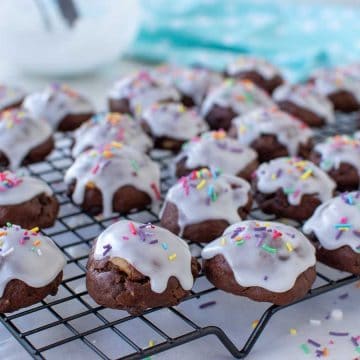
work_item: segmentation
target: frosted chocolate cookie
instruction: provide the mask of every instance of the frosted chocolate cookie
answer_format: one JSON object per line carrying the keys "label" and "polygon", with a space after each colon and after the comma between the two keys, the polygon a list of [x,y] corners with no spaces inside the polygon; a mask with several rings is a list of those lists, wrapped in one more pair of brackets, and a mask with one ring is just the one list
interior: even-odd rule
{"label": "frosted chocolate cookie", "polygon": [[324,142],[316,144],[310,157],[310,159],[328,173],[331,178],[336,182],[338,190],[342,191],[358,189],[360,184],[360,140],[346,135],[337,135],[332,137],[327,138]]}
{"label": "frosted chocolate cookie", "polygon": [[207,278],[218,288],[233,294],[247,297],[256,301],[269,302],[279,305],[289,304],[305,296],[310,289],[316,277],[315,265],[316,261],[314,248],[308,239],[300,232],[294,228],[280,223],[251,220],[240,222],[229,227],[224,231],[223,235],[209,244],[202,250],[203,266]]}
{"label": "frosted chocolate cookie", "polygon": [[227,130],[231,127],[232,119],[238,115],[243,115],[257,108],[273,106],[272,99],[261,89],[248,80],[241,80],[227,79],[220,85],[214,88],[209,92],[204,101],[202,107],[201,112],[211,129],[222,129]]}
{"label": "frosted chocolate cookie", "polygon": [[43,90],[43,91],[30,94],[24,99],[23,107],[36,119],[42,119],[48,122],[52,129],[62,131],[71,131],[77,128],[91,117],[94,112],[93,106],[88,99],[65,84],[53,83]]}
{"label": "frosted chocolate cookie", "polygon": [[313,216],[304,224],[303,231],[308,234],[316,248],[317,256],[318,260],[325,264],[340,270],[360,275],[360,192],[343,193],[339,196],[328,201],[317,208]]}
{"label": "frosted chocolate cookie", "polygon": [[245,79],[251,81],[261,88],[264,89],[267,93],[271,94],[277,87],[283,83],[283,78],[280,71],[275,66],[264,59],[248,56],[240,56],[233,61],[229,63],[226,69],[226,74],[230,77],[234,77],[240,79]]}
{"label": "frosted chocolate cookie", "polygon": [[306,124],[292,116],[276,108],[267,108],[265,109],[259,109],[233,119],[233,128],[230,133],[235,133],[240,144],[253,148],[258,154],[260,162],[268,161],[277,157],[290,156],[295,156],[308,157],[312,148],[312,142],[313,132]]}
{"label": "frosted chocolate cookie", "polygon": [[147,309],[162,306],[173,306],[178,304],[184,297],[188,295],[199,272],[199,266],[196,259],[192,257],[188,246],[184,241],[167,230],[150,224],[142,224],[123,220],[113,224],[102,233],[95,241],[88,260],[87,267],[86,283],[89,294],[100,305],[111,308],[125,310],[135,315],[141,314]]}
{"label": "frosted chocolate cookie", "polygon": [[135,116],[136,118],[140,118],[145,109],[155,103],[161,102],[180,101],[181,97],[177,90],[173,87],[162,83],[153,77],[149,72],[143,70],[130,76],[121,79],[114,83],[108,94],[108,102],[110,111],[130,114]]}
{"label": "frosted chocolate cookie", "polygon": [[190,109],[179,103],[166,103],[162,104],[156,103],[149,107],[144,113],[142,117],[142,123],[146,132],[149,133],[154,140],[155,146],[157,148],[178,152],[183,144],[195,137],[208,130],[207,124],[195,109]]}
{"label": "frosted chocolate cookie", "polygon": [[40,301],[49,295],[55,295],[62,279],[63,269],[66,263],[66,259],[60,250],[56,246],[51,239],[40,234],[38,228],[34,228],[30,230],[24,229],[17,225],[10,225],[0,229],[0,313],[12,312],[24,307],[32,305]]}
{"label": "frosted chocolate cookie", "polygon": [[263,212],[276,215],[278,217],[283,217],[301,221],[309,218],[320,204],[332,198],[336,185],[334,181],[321,169],[311,162],[300,158],[290,157],[282,157],[260,165],[255,174],[254,183],[255,199],[259,207]]}
{"label": "frosted chocolate cookie", "polygon": [[0,166],[12,169],[16,169],[21,166],[41,161],[45,159],[54,148],[54,142],[51,129],[46,122],[33,118],[28,112],[18,109],[11,109],[0,113]]}
{"label": "frosted chocolate cookie", "polygon": [[273,94],[273,98],[281,110],[285,111],[301,120],[308,125],[312,127],[320,127],[327,124],[331,124],[335,122],[335,118],[333,105],[327,97],[317,92],[312,84],[284,84],[276,89]]}
{"label": "frosted chocolate cookie", "polygon": [[235,176],[220,173],[216,171],[210,171],[206,168],[193,172],[189,175],[180,179],[174,186],[169,189],[160,215],[161,225],[177,235],[192,241],[199,242],[209,242],[220,236],[229,225],[237,222],[246,217],[251,208],[252,200],[250,192],[250,185],[244,180]]}
{"label": "frosted chocolate cookie", "polygon": [[149,152],[153,145],[152,141],[142,129],[139,123],[128,114],[112,113],[100,113],[95,115],[88,121],[81,126],[74,134],[74,145],[72,151],[73,157],[77,157],[80,153],[95,147],[101,147],[114,141],[123,143],[124,145],[128,145],[142,152]]}
{"label": "frosted chocolate cookie", "polygon": [[114,211],[122,214],[127,213],[133,210],[140,210],[152,205],[155,210],[158,206],[160,198],[160,171],[158,165],[154,162],[146,155],[130,147],[114,142],[102,148],[95,148],[82,153],[78,156],[72,166],[67,170],[64,180],[68,187],[68,192],[74,203],[78,205],[85,211],[95,215],[102,213],[106,217],[110,216]]}
{"label": "frosted chocolate cookie", "polygon": [[235,139],[228,137],[224,131],[219,130],[205,133],[200,136],[193,139],[184,145],[182,150],[175,159],[176,167],[176,176],[180,177],[188,174],[194,170],[197,170],[205,167],[220,170],[225,173],[239,176],[249,180],[258,165],[257,160],[257,153],[250,148],[240,144]]}
{"label": "frosted chocolate cookie", "polygon": [[22,89],[18,87],[10,86],[4,84],[0,84],[0,111],[8,110],[14,108],[20,107],[25,96],[25,93]]}
{"label": "frosted chocolate cookie", "polygon": [[14,223],[19,225],[24,228],[32,228],[37,226],[44,228],[52,226],[55,222],[59,209],[59,205],[56,197],[50,187],[44,182],[36,178],[28,176],[19,176],[9,171],[0,172],[0,226],[4,226],[8,223]]}

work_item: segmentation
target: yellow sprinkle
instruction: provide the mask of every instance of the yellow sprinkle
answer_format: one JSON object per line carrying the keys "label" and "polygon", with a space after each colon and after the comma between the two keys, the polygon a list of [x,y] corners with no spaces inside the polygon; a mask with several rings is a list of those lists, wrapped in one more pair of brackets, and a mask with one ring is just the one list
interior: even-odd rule
{"label": "yellow sprinkle", "polygon": [[197,190],[201,190],[206,184],[206,180],[204,179],[202,180],[201,181],[197,186],[197,188],[196,186]]}
{"label": "yellow sprinkle", "polygon": [[264,224],[263,222],[263,226],[268,227],[272,226],[271,225],[269,222],[265,222]]}
{"label": "yellow sprinkle", "polygon": [[33,243],[34,246],[39,246],[41,243],[42,242],[38,239],[36,239]]}
{"label": "yellow sprinkle", "polygon": [[303,161],[298,161],[294,163],[294,166],[298,167],[302,167],[306,166],[307,162],[306,160],[301,160]]}
{"label": "yellow sprinkle", "polygon": [[185,112],[186,109],[184,105],[180,104],[179,107],[179,112]]}
{"label": "yellow sprinkle", "polygon": [[149,347],[153,347],[155,345],[155,341],[154,340],[150,340],[149,343]]}
{"label": "yellow sprinkle", "polygon": [[168,256],[168,257],[170,261],[171,261],[175,260],[177,256],[176,253],[174,253]]}
{"label": "yellow sprinkle", "polygon": [[2,240],[0,240],[0,248],[4,243],[4,241]]}
{"label": "yellow sprinkle", "polygon": [[122,143],[114,141],[110,143],[112,144],[111,145],[116,148],[122,148],[123,144],[122,146]]}
{"label": "yellow sprinkle", "polygon": [[286,246],[288,251],[291,252],[293,251],[293,247],[291,243],[290,242],[286,242]]}
{"label": "yellow sprinkle", "polygon": [[258,326],[259,320],[255,320],[253,321],[252,322],[252,327],[253,329],[256,328],[257,324]]}
{"label": "yellow sprinkle", "polygon": [[39,227],[35,227],[33,228],[29,231],[34,232],[36,233],[39,232],[40,228],[39,230]]}
{"label": "yellow sprinkle", "polygon": [[277,178],[276,174],[272,174],[271,177],[272,180],[275,180]]}
{"label": "yellow sprinkle", "polygon": [[297,330],[295,328],[291,328],[289,331],[291,335],[296,336],[297,334]]}
{"label": "yellow sprinkle", "polygon": [[220,241],[220,244],[223,246],[227,245],[226,244],[226,238],[224,237],[222,237]]}
{"label": "yellow sprinkle", "polygon": [[239,128],[239,132],[240,134],[244,134],[246,131],[246,127],[244,125],[240,125]]}
{"label": "yellow sprinkle", "polygon": [[96,188],[95,187],[95,183],[91,181],[89,181],[88,183],[87,181],[86,187],[90,189]]}
{"label": "yellow sprinkle", "polygon": [[305,173],[302,174],[300,178],[303,180],[305,180],[311,176],[312,172],[311,168],[310,170],[309,168]]}

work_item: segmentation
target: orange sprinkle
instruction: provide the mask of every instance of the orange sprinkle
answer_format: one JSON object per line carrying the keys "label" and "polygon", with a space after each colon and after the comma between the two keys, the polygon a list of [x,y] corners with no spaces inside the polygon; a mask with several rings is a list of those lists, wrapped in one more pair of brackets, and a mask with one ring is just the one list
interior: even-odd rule
{"label": "orange sprinkle", "polygon": [[94,182],[90,181],[88,183],[87,181],[86,187],[90,189],[94,189],[96,187]]}
{"label": "orange sprinkle", "polygon": [[6,231],[1,231],[0,234],[0,236],[4,236],[8,234],[7,233]]}
{"label": "orange sprinkle", "polygon": [[113,154],[112,152],[108,150],[104,150],[103,152],[103,156],[106,158],[110,158],[114,155]]}
{"label": "orange sprinkle", "polygon": [[42,242],[38,239],[36,239],[33,243],[34,246],[39,246],[41,243]]}

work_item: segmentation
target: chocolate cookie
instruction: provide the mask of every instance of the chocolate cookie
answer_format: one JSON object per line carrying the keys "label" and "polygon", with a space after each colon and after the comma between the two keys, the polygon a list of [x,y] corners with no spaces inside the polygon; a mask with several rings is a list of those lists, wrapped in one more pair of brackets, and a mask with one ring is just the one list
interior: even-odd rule
{"label": "chocolate cookie", "polygon": [[0,313],[16,311],[21,308],[32,305],[49,295],[55,295],[58,287],[62,279],[62,271],[66,263],[65,257],[52,241],[51,239],[38,233],[38,227],[31,230],[26,230],[16,225],[11,225],[0,230],[0,237],[1,241],[0,250],[0,263],[1,267],[0,278]]}
{"label": "chocolate cookie", "polygon": [[177,90],[173,87],[163,84],[155,79],[149,72],[143,70],[128,77],[121,79],[114,84],[110,90],[108,96],[108,103],[110,111],[130,114],[140,119],[145,109],[153,104],[159,102],[180,101],[181,97]]}
{"label": "chocolate cookie", "polygon": [[356,192],[344,193],[339,196],[328,201],[317,208],[314,214],[303,226],[303,231],[309,235],[315,246],[318,260],[331,267],[358,275],[360,275],[360,214],[359,210],[360,202],[360,194],[357,190]]}
{"label": "chocolate cookie", "polygon": [[157,164],[152,161],[149,157],[134,149],[115,142],[103,148],[95,148],[80,154],[66,173],[64,181],[69,186],[69,193],[75,203],[81,206],[84,210],[93,214],[98,214],[102,212],[105,217],[109,216],[114,212],[127,213],[132,210],[139,210],[151,205],[156,209],[159,203],[160,197],[160,172]]}
{"label": "chocolate cookie", "polygon": [[293,302],[303,297],[310,289],[316,277],[315,265],[316,261],[314,248],[306,237],[294,228],[280,223],[253,220],[240,222],[229,227],[225,230],[223,235],[209,244],[202,250],[203,264],[203,269],[206,276],[217,288],[236,295],[244,296],[256,301],[271,302],[278,305],[285,305]]}
{"label": "chocolate cookie", "polygon": [[278,158],[267,163],[260,165],[255,174],[253,185],[255,193],[254,197],[259,207],[263,212],[276,215],[278,217],[284,217],[300,221],[308,219],[319,205],[332,197],[336,186],[333,180],[323,171],[311,162],[299,158],[289,157],[284,158]]}
{"label": "chocolate cookie", "polygon": [[81,153],[92,148],[104,146],[114,141],[123,143],[143,152],[148,152],[152,148],[153,144],[149,136],[146,135],[137,121],[127,114],[111,113],[100,113],[95,115],[88,121],[81,126],[74,134],[74,145],[72,151],[73,157],[77,157]]}
{"label": "chocolate cookie", "polygon": [[199,242],[209,242],[220,236],[229,225],[237,222],[246,217],[251,208],[252,202],[250,191],[250,186],[246,181],[234,176],[225,174],[220,174],[215,171],[211,172],[207,169],[201,169],[200,171],[192,172],[189,176],[181,178],[174,186],[169,189],[160,216],[161,225],[175,234],[192,241]]}
{"label": "chocolate cookie", "polygon": [[264,162],[276,158],[286,156],[297,156],[308,157],[312,148],[312,142],[313,132],[306,124],[294,117],[276,108],[266,108],[255,110],[242,116],[236,117],[233,121],[233,127],[230,133],[235,134],[240,144],[253,148],[258,153],[259,161]]}
{"label": "chocolate cookie", "polygon": [[241,80],[227,79],[220,85],[212,89],[204,100],[201,111],[202,115],[208,123],[211,129],[222,129],[227,130],[231,127],[232,119],[238,115],[242,115],[260,107],[266,107],[273,106],[272,99],[261,89],[248,80]]}
{"label": "chocolate cookie", "polygon": [[59,208],[58,202],[51,189],[47,184],[40,180],[29,176],[16,176],[13,172],[5,171],[0,174],[0,226],[4,226],[8,223],[13,223],[18,224],[24,228],[32,228],[36,226],[43,228],[52,226],[55,222]]}
{"label": "chocolate cookie", "polygon": [[226,71],[227,76],[236,78],[249,80],[270,94],[279,86],[284,82],[283,78],[279,70],[273,65],[264,59],[247,56],[240,56],[232,62],[228,64]]}
{"label": "chocolate cookie", "polygon": [[338,191],[349,191],[358,189],[360,184],[360,140],[346,135],[337,135],[328,138],[323,142],[317,144],[311,154],[310,159],[328,173],[331,178],[336,182]]}
{"label": "chocolate cookie", "polygon": [[83,123],[90,119],[94,112],[93,106],[85,97],[74,90],[67,85],[54,83],[41,92],[37,92],[29,95],[24,99],[23,107],[36,119],[43,119],[48,122],[52,129],[62,131],[72,131],[77,128]]}
{"label": "chocolate cookie", "polygon": [[227,174],[235,175],[250,180],[253,173],[257,166],[257,155],[255,151],[247,147],[240,144],[234,139],[227,137],[225,131],[214,131],[205,133],[185,144],[182,150],[175,159],[176,169],[176,176],[178,177],[186,175],[196,170],[206,167],[212,169],[217,169]]}
{"label": "chocolate cookie", "polygon": [[0,84],[0,112],[6,110],[8,110],[14,108],[20,107],[21,104],[25,96],[25,92],[20,88],[12,86],[8,86],[3,84]]}
{"label": "chocolate cookie", "polygon": [[155,147],[158,148],[178,152],[184,143],[208,130],[207,124],[195,109],[188,109],[179,103],[168,103],[160,104],[156,103],[149,107],[144,113],[142,117],[142,123],[145,130],[154,140]]}
{"label": "chocolate cookie", "polygon": [[149,224],[143,224],[122,220],[110,226],[95,240],[87,265],[86,285],[90,296],[100,305],[111,308],[125,310],[134,315],[139,315],[147,309],[162,306],[173,306],[178,304],[182,299],[188,295],[199,272],[199,266],[196,259],[192,257],[188,246],[185,242],[165,229]]}
{"label": "chocolate cookie", "polygon": [[54,148],[54,141],[51,133],[51,129],[47,123],[33,118],[28,112],[18,109],[12,109],[0,113],[0,166],[16,169],[23,165],[32,163],[44,160]]}
{"label": "chocolate cookie", "polygon": [[284,84],[276,89],[273,94],[273,98],[276,102],[280,109],[298,118],[311,127],[320,127],[325,125],[334,123],[335,121],[334,109],[332,104],[325,95],[324,96],[317,92],[312,84],[298,84],[294,85],[288,84]]}

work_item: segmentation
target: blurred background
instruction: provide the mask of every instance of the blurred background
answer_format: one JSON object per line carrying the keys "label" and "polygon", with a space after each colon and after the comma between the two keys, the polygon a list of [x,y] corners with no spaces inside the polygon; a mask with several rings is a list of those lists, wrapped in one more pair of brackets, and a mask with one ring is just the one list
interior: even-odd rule
{"label": "blurred background", "polygon": [[132,61],[157,63],[166,61],[188,65],[200,64],[219,69],[232,58],[240,53],[259,55],[281,67],[291,80],[297,80],[307,75],[313,68],[349,62],[360,59],[360,5],[360,0],[316,1],[272,0],[180,0],[174,1],[158,0],[0,0],[0,65],[18,72],[61,77],[77,76],[105,69],[124,56]]}

